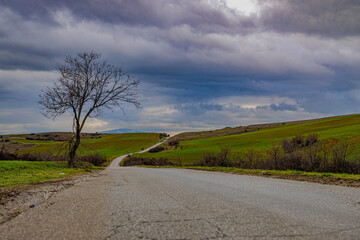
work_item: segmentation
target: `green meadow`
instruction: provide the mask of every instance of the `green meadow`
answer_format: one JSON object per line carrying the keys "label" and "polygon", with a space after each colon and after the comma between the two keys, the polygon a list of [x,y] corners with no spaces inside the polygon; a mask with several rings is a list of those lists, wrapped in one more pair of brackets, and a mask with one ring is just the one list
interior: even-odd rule
{"label": "green meadow", "polygon": [[36,183],[56,179],[64,178],[70,175],[85,173],[87,171],[84,169],[72,168],[68,168],[66,162],[40,162],[18,161],[0,161],[0,188],[7,187],[11,187],[22,184]]}
{"label": "green meadow", "polygon": [[[82,139],[80,149],[79,147],[78,153],[82,155],[86,154],[99,153],[111,160],[118,156],[139,151],[143,148],[147,148],[155,144],[160,141],[158,133],[128,133],[124,134],[106,134],[101,137],[103,138],[91,139]],[[20,154],[27,153],[50,153],[57,154],[61,148],[62,142],[56,141],[31,140],[27,140],[24,138],[14,137],[16,138],[10,138],[10,141],[15,141],[20,143],[29,144],[35,144],[35,146],[24,150],[16,151]]]}
{"label": "green meadow", "polygon": [[[205,152],[219,152],[224,148],[230,149],[232,153],[243,153],[250,149],[254,149],[261,152],[266,152],[285,138],[289,138],[298,135],[318,134],[320,139],[348,139],[353,142],[351,149],[351,155],[356,156],[360,155],[360,114],[344,116],[293,124],[273,125],[254,131],[230,135],[210,137],[203,137],[201,135],[196,139],[180,141],[180,146],[176,148],[167,146],[167,142],[163,145],[167,147],[165,151],[157,153],[152,153],[134,154],[137,156],[152,158],[166,158],[177,163],[180,159],[184,165],[190,165],[200,160]],[[37,162],[15,161],[0,161],[0,187],[7,187],[21,184],[39,182],[66,177],[73,174],[84,173],[85,169],[67,168],[66,162]],[[84,155],[86,154],[99,153],[106,157],[109,161],[120,155],[136,152],[149,147],[160,141],[158,133],[130,133],[126,134],[103,134],[101,138],[86,138],[82,139],[82,144],[79,150],[79,154]],[[15,152],[19,154],[30,153],[62,153],[59,148],[64,142],[43,140],[28,140],[23,136],[18,135],[13,137],[9,136],[10,142],[16,142],[19,144],[31,144],[30,148],[20,150]]]}
{"label": "green meadow", "polygon": [[352,155],[354,156],[360,153],[360,114],[344,116],[310,122],[299,123],[267,128],[256,131],[239,134],[190,140],[180,141],[180,147],[176,148],[169,148],[169,149],[159,153],[152,153],[136,154],[136,156],[155,158],[167,158],[170,160],[175,161],[181,159],[184,165],[194,163],[201,159],[204,153],[209,151],[218,152],[222,149],[226,148],[230,149],[233,153],[237,152],[242,153],[252,148],[264,152],[270,149],[275,144],[279,143],[282,139],[292,137],[296,135],[301,135],[318,134],[320,139],[343,139],[348,138],[355,143],[352,147]]}
{"label": "green meadow", "polygon": [[[26,161],[0,161],[0,188],[17,186],[25,184],[35,183],[64,178],[71,175],[84,173],[90,169],[76,168],[68,168],[67,162],[48,162]],[[101,138],[91,139],[82,139],[82,144],[78,152],[80,154],[84,155],[86,154],[99,153],[109,160],[111,160],[118,156],[142,150],[143,148],[147,148],[155,144],[160,141],[158,133],[131,133],[127,134],[104,134]],[[15,142],[23,144],[32,144],[34,147],[17,151],[18,154],[33,153],[47,153],[58,154],[64,153],[58,150],[63,142],[55,141],[33,140],[28,140],[24,137],[19,136],[13,137],[10,136],[10,142]],[[98,167],[93,167],[90,170],[102,169]]]}

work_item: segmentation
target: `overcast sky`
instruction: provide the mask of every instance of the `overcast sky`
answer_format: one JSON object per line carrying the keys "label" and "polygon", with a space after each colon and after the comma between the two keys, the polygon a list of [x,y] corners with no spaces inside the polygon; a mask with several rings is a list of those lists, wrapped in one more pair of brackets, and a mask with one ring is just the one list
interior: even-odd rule
{"label": "overcast sky", "polygon": [[103,117],[90,119],[85,130],[91,132],[122,128],[150,131],[184,131],[210,129],[259,123],[306,119],[360,112],[360,0],[153,0],[66,0],[58,1],[36,0],[0,0],[0,133],[59,131],[70,131],[72,121],[68,115],[54,121],[43,116],[37,103],[39,94],[46,86],[50,86],[59,76],[55,69],[56,64],[63,63],[65,56],[84,51],[102,52],[102,58],[113,64],[122,66],[124,71],[141,81],[141,109],[126,105],[126,116],[119,110],[105,113]]}

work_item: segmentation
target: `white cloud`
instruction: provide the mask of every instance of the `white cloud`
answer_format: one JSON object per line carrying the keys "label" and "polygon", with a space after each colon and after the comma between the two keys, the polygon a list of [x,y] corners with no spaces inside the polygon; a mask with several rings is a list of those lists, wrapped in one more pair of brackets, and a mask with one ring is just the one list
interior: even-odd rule
{"label": "white cloud", "polygon": [[240,12],[246,15],[255,14],[259,12],[259,6],[258,6],[256,1],[254,0],[225,0],[226,3],[228,7]]}
{"label": "white cloud", "polygon": [[108,129],[109,124],[110,123],[106,121],[101,119],[93,118],[89,118],[86,122],[86,123],[83,130],[85,132],[98,132],[103,131]]}
{"label": "white cloud", "polygon": [[224,97],[211,100],[211,103],[223,104],[227,107],[236,106],[236,107],[249,108],[255,109],[255,108],[266,105],[275,104],[285,103],[295,105],[296,101],[293,99],[287,97],[269,96],[227,96],[229,97]]}
{"label": "white cloud", "polygon": [[39,89],[43,88],[51,83],[58,78],[58,73],[55,71],[43,71],[21,70],[0,70],[0,83],[3,88],[7,88],[8,90],[12,89],[18,91],[32,91],[35,89]]}
{"label": "white cloud", "polygon": [[166,118],[174,114],[178,113],[178,110],[175,109],[171,106],[165,105],[161,105],[163,106],[153,106],[145,108],[140,112],[140,115],[142,115],[146,117],[147,118],[152,118],[161,119]]}

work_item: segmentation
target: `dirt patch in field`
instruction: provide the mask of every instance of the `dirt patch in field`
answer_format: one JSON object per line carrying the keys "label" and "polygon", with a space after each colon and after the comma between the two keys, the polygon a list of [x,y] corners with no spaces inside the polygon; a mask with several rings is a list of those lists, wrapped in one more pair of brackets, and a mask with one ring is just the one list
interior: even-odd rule
{"label": "dirt patch in field", "polygon": [[16,142],[11,141],[7,142],[2,142],[1,145],[1,149],[2,147],[8,152],[14,152],[30,148],[35,146],[35,144],[27,144]]}
{"label": "dirt patch in field", "polygon": [[77,183],[88,180],[90,178],[95,177],[99,175],[101,171],[97,171],[92,173],[73,176],[68,178],[27,185],[11,188],[0,188],[0,224],[1,224],[15,217],[21,213],[33,207],[36,207],[40,204],[53,196],[57,193],[63,190],[72,186]]}
{"label": "dirt patch in field", "polygon": [[[11,153],[27,149],[36,146],[36,143],[30,143],[32,142],[25,143],[21,140],[26,140],[33,141],[31,140],[40,141],[52,141],[63,142],[68,140],[72,137],[73,133],[69,132],[51,132],[47,133],[18,134],[8,135],[0,135],[0,152],[2,149]],[[93,133],[81,133],[81,139],[97,139],[102,138],[105,134]]]}
{"label": "dirt patch in field", "polygon": [[[66,141],[70,139],[73,135],[73,133],[69,132],[50,132],[46,133],[40,133],[24,134],[20,134],[6,135],[2,137],[6,139],[17,138],[22,138],[27,140],[48,141]],[[94,133],[81,133],[81,138],[84,139],[96,139],[101,138],[105,135],[104,134]]]}

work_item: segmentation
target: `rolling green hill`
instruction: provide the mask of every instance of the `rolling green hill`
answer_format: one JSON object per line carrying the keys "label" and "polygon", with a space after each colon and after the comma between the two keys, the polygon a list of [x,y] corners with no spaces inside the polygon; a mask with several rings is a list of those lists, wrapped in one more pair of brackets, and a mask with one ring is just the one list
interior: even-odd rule
{"label": "rolling green hill", "polygon": [[[113,159],[117,156],[138,151],[139,151],[143,148],[147,148],[151,146],[160,141],[158,133],[128,133],[124,134],[102,134],[100,138],[86,138],[82,139],[82,144],[79,149],[79,153],[82,154],[94,153],[97,152],[103,155],[109,159]],[[22,154],[25,153],[56,153],[59,151],[62,141],[36,140],[32,140],[26,139],[25,135],[18,135],[16,136],[8,136],[10,141],[9,144],[16,143],[17,145],[22,144],[30,146],[29,148],[17,150],[16,153]],[[56,134],[54,133],[48,133],[51,134]]]}
{"label": "rolling green hill", "polygon": [[[91,167],[91,169],[79,168],[69,168],[66,162],[61,161],[57,162],[17,161],[0,161],[0,190],[3,188],[19,186],[27,184],[42,182],[54,179],[64,178],[75,174],[79,174],[98,169],[100,167]],[[111,160],[120,155],[135,152],[151,146],[160,141],[159,133],[128,133],[126,134],[83,134],[82,144],[78,151],[78,154],[85,155],[97,152],[105,156],[107,160]],[[72,133],[42,133],[40,134],[33,134],[11,135],[3,136],[5,146],[6,150],[20,154],[29,153],[47,153],[56,154],[61,153],[60,148],[64,141],[70,137]]]}
{"label": "rolling green hill", "polygon": [[318,134],[320,139],[328,139],[333,138],[337,139],[352,138],[357,144],[353,145],[352,155],[360,154],[360,114],[329,118],[312,121],[308,121],[291,124],[277,124],[251,132],[245,132],[241,134],[210,137],[180,141],[180,147],[176,148],[169,148],[163,152],[157,153],[144,153],[136,156],[155,158],[167,158],[173,161],[180,159],[186,164],[191,164],[197,161],[202,157],[204,153],[209,151],[218,152],[224,148],[229,148],[233,152],[243,152],[251,148],[261,151],[266,151],[271,148],[273,144],[280,142],[283,138],[287,138],[299,135]]}
{"label": "rolling green hill", "polygon": [[334,117],[330,117],[318,119],[302,120],[298,121],[284,122],[273,123],[261,124],[256,124],[245,126],[231,127],[227,127],[222,129],[206,131],[194,132],[187,132],[181,133],[173,137],[172,136],[172,140],[183,141],[188,140],[192,140],[205,138],[216,137],[231,135],[241,134],[244,133],[257,131],[263,129],[277,127],[286,125],[290,125],[309,122],[313,122],[323,120],[327,120],[340,117],[346,117],[344,116],[338,116]]}

